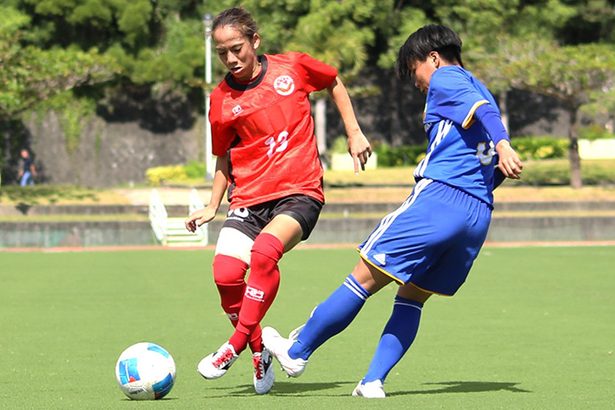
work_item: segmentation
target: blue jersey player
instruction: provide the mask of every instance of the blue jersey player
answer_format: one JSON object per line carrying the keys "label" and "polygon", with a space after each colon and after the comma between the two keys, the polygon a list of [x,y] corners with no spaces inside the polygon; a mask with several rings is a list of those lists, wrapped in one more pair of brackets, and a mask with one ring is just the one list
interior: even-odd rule
{"label": "blue jersey player", "polygon": [[426,25],[411,35],[399,51],[397,64],[399,77],[413,79],[415,86],[426,94],[424,125],[428,139],[427,154],[415,170],[416,185],[407,200],[395,211],[387,215],[359,247],[360,257],[358,264],[340,287],[315,309],[302,330],[294,337],[284,338],[272,327],[263,329],[263,343],[273,353],[289,376],[296,377],[303,373],[309,357],[324,342],[347,327],[371,295],[393,281],[399,285],[392,311],[367,372],[354,390],[352,395],[373,398],[385,397],[383,385],[388,373],[403,356],[415,339],[423,306],[432,294],[452,296],[462,285],[486,238],[493,207],[493,190],[505,177],[519,179],[523,165],[511,146],[494,99],[485,86],[463,67],[461,55],[461,40],[452,29],[438,25]]}

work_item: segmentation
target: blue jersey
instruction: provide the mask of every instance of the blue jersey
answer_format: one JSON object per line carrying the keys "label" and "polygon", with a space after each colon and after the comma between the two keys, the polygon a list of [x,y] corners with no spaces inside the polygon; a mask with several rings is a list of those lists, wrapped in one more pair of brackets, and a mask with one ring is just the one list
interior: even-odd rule
{"label": "blue jersey", "polygon": [[455,187],[472,195],[492,206],[493,201],[495,150],[492,140],[481,124],[476,122],[474,115],[478,107],[484,104],[491,104],[499,112],[494,98],[484,85],[468,71],[459,66],[446,66],[438,69],[432,75],[428,91],[424,115],[424,125],[428,139],[428,146],[425,158],[419,163],[414,173],[415,180],[427,178]]}

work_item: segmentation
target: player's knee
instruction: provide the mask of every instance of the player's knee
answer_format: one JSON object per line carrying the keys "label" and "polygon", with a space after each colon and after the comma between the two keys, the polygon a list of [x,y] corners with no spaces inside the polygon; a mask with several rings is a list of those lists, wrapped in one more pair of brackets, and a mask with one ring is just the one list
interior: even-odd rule
{"label": "player's knee", "polygon": [[251,259],[250,264],[252,273],[259,272],[265,273],[273,270],[282,256],[284,251],[284,246],[280,240],[273,235],[267,233],[263,233],[258,235],[254,242],[251,253]]}
{"label": "player's knee", "polygon": [[248,265],[248,264],[241,260],[227,255],[218,254],[214,256],[213,265],[213,275],[215,283],[220,286],[234,286],[243,285]]}
{"label": "player's knee", "polygon": [[254,241],[246,234],[234,228],[224,227],[220,230],[217,242],[215,254],[218,255],[218,254],[236,258],[248,264],[249,264],[251,251]]}

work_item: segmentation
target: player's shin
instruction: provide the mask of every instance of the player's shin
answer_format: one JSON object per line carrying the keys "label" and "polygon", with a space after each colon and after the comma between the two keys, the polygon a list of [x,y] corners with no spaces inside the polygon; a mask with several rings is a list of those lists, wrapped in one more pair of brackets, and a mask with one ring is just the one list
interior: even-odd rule
{"label": "player's shin", "polygon": [[367,383],[379,380],[383,382],[391,369],[394,367],[407,351],[415,339],[419,325],[423,304],[396,295],[394,303],[393,311],[384,329],[375,353],[373,357],[367,373],[363,379],[362,383]]}
{"label": "player's shin", "polygon": [[[239,315],[246,287],[245,276],[249,265],[240,259],[234,257],[221,254],[215,254],[213,263],[214,280],[219,293],[222,307],[234,328],[238,325]],[[249,345],[252,352],[261,352],[262,348],[261,331],[260,326],[257,326],[250,336]]]}
{"label": "player's shin", "polygon": [[243,350],[254,333],[274,300],[279,286],[280,274],[278,267],[278,262],[283,255],[284,247],[280,240],[270,234],[264,233],[257,237],[252,248],[251,261],[251,270],[245,292],[243,296],[239,319],[235,332],[229,341],[234,347],[238,353]]}
{"label": "player's shin", "polygon": [[349,325],[359,312],[370,295],[356,280],[352,275],[349,275],[341,286],[337,289],[323,302],[315,309],[311,317],[299,334],[297,339],[288,352],[289,356],[294,359],[299,358],[307,360],[312,353],[323,343],[343,330]]}

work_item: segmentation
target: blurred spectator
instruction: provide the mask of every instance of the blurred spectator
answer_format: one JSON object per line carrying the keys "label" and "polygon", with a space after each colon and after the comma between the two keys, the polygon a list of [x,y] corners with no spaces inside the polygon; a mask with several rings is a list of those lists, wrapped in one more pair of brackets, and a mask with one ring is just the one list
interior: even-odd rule
{"label": "blurred spectator", "polygon": [[18,179],[20,182],[20,186],[34,185],[34,178],[37,174],[35,165],[28,149],[22,149],[20,153],[21,159],[18,174]]}

